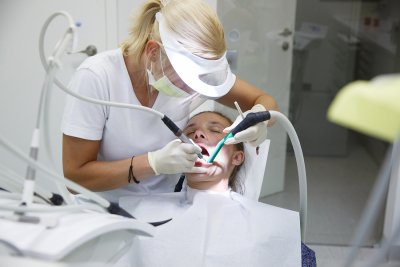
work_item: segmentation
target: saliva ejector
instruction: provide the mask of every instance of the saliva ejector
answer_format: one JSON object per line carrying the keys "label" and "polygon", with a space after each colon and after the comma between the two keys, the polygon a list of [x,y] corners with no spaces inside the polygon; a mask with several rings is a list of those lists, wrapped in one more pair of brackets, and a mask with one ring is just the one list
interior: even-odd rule
{"label": "saliva ejector", "polygon": [[235,136],[235,134],[244,130],[260,122],[268,120],[271,118],[270,112],[268,111],[263,111],[261,112],[254,112],[248,113],[244,119],[229,133],[217,144],[215,149],[207,161],[208,163],[212,163],[224,144],[226,140],[230,138]]}

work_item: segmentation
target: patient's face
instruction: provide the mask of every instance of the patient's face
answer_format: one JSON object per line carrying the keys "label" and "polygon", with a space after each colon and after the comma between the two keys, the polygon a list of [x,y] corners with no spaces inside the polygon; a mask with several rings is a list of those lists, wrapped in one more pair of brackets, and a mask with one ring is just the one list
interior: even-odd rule
{"label": "patient's face", "polygon": [[[226,133],[223,133],[223,129],[231,125],[230,121],[218,114],[210,112],[202,113],[195,116],[189,121],[183,132],[196,143],[202,150],[205,160],[207,160],[214,150],[218,142],[225,137]],[[187,180],[193,179],[200,181],[206,181],[218,178],[224,178],[228,179],[233,170],[234,167],[241,164],[244,158],[243,152],[237,150],[236,146],[232,145],[224,145],[211,165],[206,163],[203,159],[196,162],[196,166],[200,166],[207,167],[207,174],[186,174]]]}

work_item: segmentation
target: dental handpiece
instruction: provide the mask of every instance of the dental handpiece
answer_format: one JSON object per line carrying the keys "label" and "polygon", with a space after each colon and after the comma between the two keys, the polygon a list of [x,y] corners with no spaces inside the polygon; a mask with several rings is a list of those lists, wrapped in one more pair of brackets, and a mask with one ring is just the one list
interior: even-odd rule
{"label": "dental handpiece", "polygon": [[214,151],[207,161],[207,163],[212,163],[224,144],[227,139],[231,137],[235,136],[235,134],[244,130],[260,122],[265,121],[270,119],[271,117],[270,113],[267,111],[264,111],[260,112],[254,112],[248,113],[244,119],[229,133],[218,143]]}
{"label": "dental handpiece", "polygon": [[[192,144],[196,146],[197,146],[194,142],[194,141],[187,137],[179,127],[170,119],[165,115],[163,115],[165,116],[161,119],[167,127],[171,130],[173,134],[177,137],[184,143]],[[198,153],[196,153],[199,158],[202,159],[203,157],[202,153],[200,152]]]}

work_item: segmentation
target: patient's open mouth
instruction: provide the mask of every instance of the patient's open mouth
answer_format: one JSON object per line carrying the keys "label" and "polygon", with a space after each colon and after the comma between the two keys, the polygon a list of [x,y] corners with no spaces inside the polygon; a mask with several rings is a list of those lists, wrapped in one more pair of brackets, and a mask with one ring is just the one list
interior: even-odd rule
{"label": "patient's open mouth", "polygon": [[201,153],[205,156],[209,156],[210,155],[208,151],[204,146],[200,145],[199,146],[201,149]]}
{"label": "patient's open mouth", "polygon": [[207,162],[208,158],[210,155],[210,154],[205,146],[202,145],[197,143],[197,145],[201,148],[201,152],[203,156],[204,156],[202,160],[199,160],[195,162],[195,166],[198,167],[210,167],[214,164]]}

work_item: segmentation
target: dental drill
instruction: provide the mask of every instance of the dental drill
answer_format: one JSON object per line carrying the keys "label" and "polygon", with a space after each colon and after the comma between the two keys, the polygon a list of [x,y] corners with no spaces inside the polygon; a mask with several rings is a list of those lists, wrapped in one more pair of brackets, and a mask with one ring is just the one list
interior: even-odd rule
{"label": "dental drill", "polygon": [[[170,119],[165,115],[164,116],[162,119],[162,120],[167,127],[171,130],[173,134],[179,138],[183,143],[188,143],[197,146],[192,139],[188,138],[178,126]],[[197,152],[197,156],[201,159],[204,157],[200,151],[198,154]]]}

